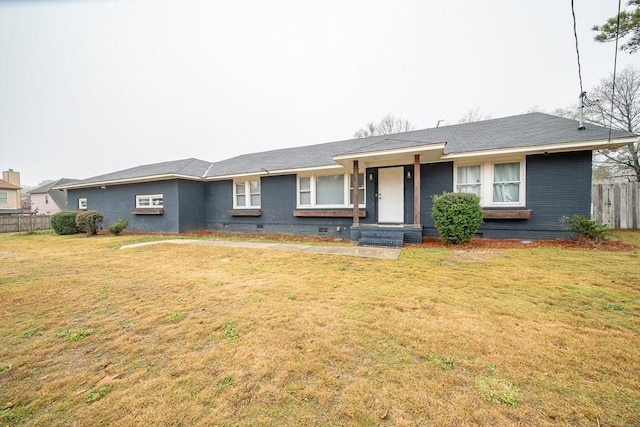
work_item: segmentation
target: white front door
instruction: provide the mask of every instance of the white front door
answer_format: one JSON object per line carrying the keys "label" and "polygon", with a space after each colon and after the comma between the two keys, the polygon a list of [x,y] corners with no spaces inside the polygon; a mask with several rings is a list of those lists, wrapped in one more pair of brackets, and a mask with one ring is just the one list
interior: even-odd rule
{"label": "white front door", "polygon": [[399,224],[404,223],[404,167],[395,167],[393,168],[383,168],[378,170],[378,191],[377,195],[378,201],[378,223],[394,223]]}

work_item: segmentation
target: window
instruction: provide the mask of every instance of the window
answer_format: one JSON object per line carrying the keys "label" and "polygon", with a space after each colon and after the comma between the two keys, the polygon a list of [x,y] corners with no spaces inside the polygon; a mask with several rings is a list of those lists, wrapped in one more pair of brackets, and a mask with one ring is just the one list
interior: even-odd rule
{"label": "window", "polygon": [[87,198],[79,198],[78,201],[78,209],[81,210],[86,210],[88,205],[87,204]]}
{"label": "window", "polygon": [[316,195],[315,199],[316,205],[345,205],[344,175],[327,175],[325,176],[316,176]]}
{"label": "window", "polygon": [[154,195],[136,195],[136,208],[142,209],[149,208],[151,209],[156,208],[163,208],[163,194],[156,194]]}
{"label": "window", "polygon": [[512,203],[520,201],[520,163],[517,162],[510,163],[494,164],[493,185],[493,203]]}
{"label": "window", "polygon": [[480,164],[456,165],[455,169],[455,191],[477,194],[480,198],[483,206],[525,206],[524,183],[524,170],[525,164],[524,160],[504,162],[484,162]]}
{"label": "window", "polygon": [[48,204],[49,202],[48,195],[45,195],[45,204]]}
{"label": "window", "polygon": [[8,202],[8,197],[7,192],[0,192],[0,204],[7,204]]}
{"label": "window", "polygon": [[303,206],[311,206],[311,177],[300,177],[299,180],[299,198],[298,205]]}
{"label": "window", "polygon": [[[358,190],[358,205],[364,205],[365,201],[365,182],[364,173],[360,173],[358,176],[358,181],[359,185]],[[349,204],[353,206],[353,193],[354,175],[350,173],[349,178],[350,182],[349,195]]]}
{"label": "window", "polygon": [[[347,207],[352,206],[353,180],[353,174],[333,174],[329,175],[307,176],[298,178],[298,207]],[[364,173],[359,174],[358,205],[364,207],[365,201],[365,184]]]}
{"label": "window", "polygon": [[470,166],[458,166],[457,169],[456,192],[473,193],[480,197],[482,196],[481,177],[481,165],[472,165]]}
{"label": "window", "polygon": [[234,208],[259,208],[261,204],[261,186],[259,180],[251,181],[235,182],[234,189]]}

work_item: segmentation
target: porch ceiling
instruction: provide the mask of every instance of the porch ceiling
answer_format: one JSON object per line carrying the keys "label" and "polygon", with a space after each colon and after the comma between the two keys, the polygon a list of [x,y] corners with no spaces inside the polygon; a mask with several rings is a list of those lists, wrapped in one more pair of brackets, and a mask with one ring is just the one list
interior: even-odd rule
{"label": "porch ceiling", "polygon": [[358,160],[360,167],[373,167],[397,165],[413,164],[415,155],[420,155],[420,163],[428,163],[440,160],[444,153],[445,143],[433,144],[426,146],[421,146],[392,150],[388,150],[346,154],[334,157],[334,160],[346,168],[351,169],[354,160]]}

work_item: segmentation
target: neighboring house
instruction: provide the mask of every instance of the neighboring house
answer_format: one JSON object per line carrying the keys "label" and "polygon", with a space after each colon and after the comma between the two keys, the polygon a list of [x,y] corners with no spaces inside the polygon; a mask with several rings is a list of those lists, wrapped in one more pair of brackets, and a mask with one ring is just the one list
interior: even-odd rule
{"label": "neighboring house", "polygon": [[37,214],[51,215],[61,210],[67,209],[67,192],[64,190],[53,189],[57,187],[76,181],[77,180],[62,178],[34,189],[28,192],[31,202],[31,211],[35,213],[37,208]]}
{"label": "neighboring house", "polygon": [[396,230],[409,242],[419,242],[423,236],[437,235],[431,215],[432,196],[446,192],[471,192],[480,196],[484,212],[484,222],[478,233],[483,237],[541,239],[571,236],[563,217],[574,214],[590,216],[592,151],[604,148],[615,148],[636,140],[638,136],[627,132],[612,131],[610,140],[608,129],[588,124],[580,131],[575,121],[540,113],[522,115],[463,124],[243,155],[215,163],[191,159],[141,166],[79,181],[59,187],[68,190],[69,209],[93,209],[102,211],[107,225],[119,218],[128,219],[130,230],[157,232],[182,232],[206,229],[220,231],[252,233],[284,233],[333,236],[355,239],[382,230]]}
{"label": "neighboring house", "polygon": [[11,169],[7,171],[2,171],[2,178],[0,181],[0,214],[11,214],[20,212],[21,207],[20,186],[20,173]]}

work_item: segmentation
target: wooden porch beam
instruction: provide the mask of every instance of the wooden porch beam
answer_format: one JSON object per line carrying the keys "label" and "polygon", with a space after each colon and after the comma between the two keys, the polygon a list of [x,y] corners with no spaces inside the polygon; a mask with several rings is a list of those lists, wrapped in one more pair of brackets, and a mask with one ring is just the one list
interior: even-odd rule
{"label": "wooden porch beam", "polygon": [[352,214],[353,222],[353,226],[355,227],[359,226],[359,164],[358,160],[353,160],[353,174],[354,178],[352,199],[353,203],[353,216]]}
{"label": "wooden porch beam", "polygon": [[420,199],[421,187],[420,164],[420,155],[414,155],[414,212],[414,216],[413,223],[414,227],[418,227],[420,224],[420,212],[421,208]]}

